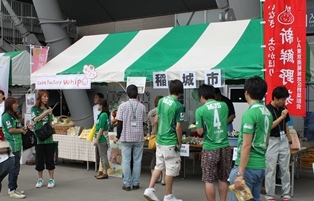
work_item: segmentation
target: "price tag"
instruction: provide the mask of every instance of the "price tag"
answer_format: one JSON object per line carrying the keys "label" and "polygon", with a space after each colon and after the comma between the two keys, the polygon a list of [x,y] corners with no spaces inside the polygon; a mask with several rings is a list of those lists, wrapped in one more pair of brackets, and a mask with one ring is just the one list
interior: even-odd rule
{"label": "price tag", "polygon": [[233,150],[233,154],[232,159],[234,162],[237,158],[237,147],[234,147]]}

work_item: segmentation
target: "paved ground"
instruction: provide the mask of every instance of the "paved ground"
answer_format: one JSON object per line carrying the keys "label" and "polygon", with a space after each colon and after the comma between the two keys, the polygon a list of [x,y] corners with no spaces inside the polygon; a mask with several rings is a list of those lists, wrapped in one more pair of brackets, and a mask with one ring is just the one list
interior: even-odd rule
{"label": "paved ground", "polygon": [[[121,189],[122,185],[122,179],[110,177],[108,180],[97,180],[92,176],[96,173],[92,170],[88,171],[83,163],[67,161],[58,165],[55,173],[56,187],[52,189],[47,189],[48,174],[46,171],[44,176],[45,182],[45,186],[39,190],[34,187],[37,180],[37,174],[34,168],[34,166],[22,165],[18,183],[20,188],[26,191],[27,198],[23,200],[36,201],[74,201],[87,200],[91,201],[98,200],[110,201],[108,200],[122,201],[126,200],[131,201],[137,201],[144,200],[143,195],[144,190],[147,186],[150,178],[149,161],[150,155],[146,154],[144,156],[142,172],[141,178],[140,189],[138,190],[127,192]],[[193,175],[191,169],[188,170],[185,180],[178,176],[175,180],[174,194],[185,201],[202,201],[206,200],[204,193],[203,183],[201,181],[201,175],[199,165],[196,172],[196,175]],[[314,177],[313,173],[302,173],[300,179],[296,180],[295,196],[290,200],[295,201],[313,201],[313,195]],[[7,194],[7,177],[3,182],[3,191],[0,195],[0,200],[3,201],[11,200]],[[157,183],[156,188],[159,199],[162,200],[164,193],[164,187]],[[191,167],[191,160],[188,160],[188,166]],[[91,169],[94,167],[91,164]],[[281,200],[278,195],[278,200]]]}

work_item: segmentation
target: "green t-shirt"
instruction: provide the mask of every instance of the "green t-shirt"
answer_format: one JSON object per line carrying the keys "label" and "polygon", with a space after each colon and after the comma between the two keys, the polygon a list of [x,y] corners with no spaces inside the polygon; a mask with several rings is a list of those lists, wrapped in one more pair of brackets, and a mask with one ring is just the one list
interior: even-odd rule
{"label": "green t-shirt", "polygon": [[163,145],[169,146],[170,145],[177,145],[178,141],[176,133],[176,124],[179,122],[183,122],[184,120],[184,106],[174,97],[170,95],[159,100],[156,113],[159,117],[158,123],[157,142],[158,144]]}
{"label": "green t-shirt", "polygon": [[229,145],[227,126],[228,116],[228,107],[225,102],[220,102],[213,100],[208,100],[204,105],[199,107],[196,111],[195,115],[196,121],[196,128],[203,128],[204,130],[203,135],[204,133],[204,137],[203,150],[216,150],[222,148],[228,147]]}
{"label": "green t-shirt", "polygon": [[238,142],[238,150],[236,162],[236,166],[240,164],[240,159],[243,142],[243,134],[245,133],[253,135],[252,140],[252,145],[248,162],[246,168],[251,169],[265,169],[265,155],[267,147],[267,139],[270,132],[273,121],[272,115],[267,108],[267,107],[260,102],[254,102],[249,108],[243,115]]}
{"label": "green t-shirt", "polygon": [[2,127],[5,139],[8,141],[13,152],[21,151],[22,143],[22,133],[16,133],[12,134],[8,131],[12,128],[22,128],[22,125],[20,121],[8,113],[6,111],[2,116]]}
{"label": "green t-shirt", "polygon": [[[98,134],[98,133],[101,127],[103,130],[104,131],[108,131],[109,126],[107,125],[109,125],[109,121],[108,114],[105,112],[103,112],[99,114],[97,119],[96,121],[96,125],[95,138],[97,138]],[[105,136],[103,135],[101,135],[98,142],[100,143],[105,142],[107,142],[107,140]]]}
{"label": "green t-shirt", "polygon": [[[48,114],[50,115],[47,115],[41,120],[37,122],[36,122],[35,126],[35,130],[40,128],[46,123],[51,123],[53,119],[53,118],[52,114]],[[46,109],[44,108],[38,108],[37,106],[33,106],[31,109],[31,117],[33,121],[36,117],[37,117],[41,115]],[[53,143],[53,138],[51,135],[49,138],[43,141],[42,141],[37,138],[37,144],[49,144]]]}

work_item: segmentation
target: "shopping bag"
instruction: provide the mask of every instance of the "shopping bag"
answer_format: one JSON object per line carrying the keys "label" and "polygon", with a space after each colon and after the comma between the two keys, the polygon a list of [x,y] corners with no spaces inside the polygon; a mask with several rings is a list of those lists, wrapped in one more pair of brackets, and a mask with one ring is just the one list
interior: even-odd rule
{"label": "shopping bag", "polygon": [[152,150],[156,150],[156,135],[151,135],[149,139],[148,145],[148,149]]}
{"label": "shopping bag", "polygon": [[86,139],[89,141],[93,141],[94,136],[95,134],[96,128],[95,124],[90,131]]}

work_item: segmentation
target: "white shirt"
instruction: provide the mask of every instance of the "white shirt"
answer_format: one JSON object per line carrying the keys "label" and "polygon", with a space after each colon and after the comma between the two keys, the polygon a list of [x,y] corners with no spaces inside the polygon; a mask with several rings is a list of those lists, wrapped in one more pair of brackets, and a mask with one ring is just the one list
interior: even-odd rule
{"label": "white shirt", "polygon": [[0,105],[0,127],[2,127],[2,115],[4,111],[4,100]]}
{"label": "white shirt", "polygon": [[100,110],[99,112],[98,108],[97,104],[93,106],[93,110],[94,120],[94,125],[96,123],[99,113],[100,115]]}

